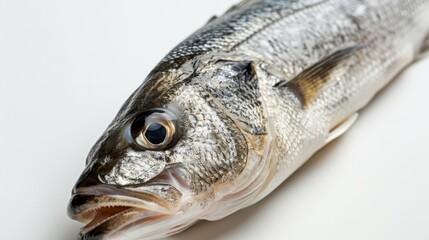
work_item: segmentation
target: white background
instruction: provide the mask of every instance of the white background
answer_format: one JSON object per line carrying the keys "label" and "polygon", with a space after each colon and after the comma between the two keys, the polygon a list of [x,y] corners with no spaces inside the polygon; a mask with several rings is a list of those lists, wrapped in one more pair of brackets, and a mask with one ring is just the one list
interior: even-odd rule
{"label": "white background", "polygon": [[[81,224],[67,218],[66,207],[71,189],[84,166],[84,161],[90,148],[113,118],[121,105],[155,65],[169,50],[207,21],[212,15],[224,12],[236,0],[132,1],[90,0],[72,1],[44,0],[32,1],[0,0],[0,214],[0,239],[39,239],[68,240],[75,239]],[[200,223],[174,238],[178,240],[221,239],[288,239],[292,240],[315,239],[418,239],[429,240],[429,93],[429,59],[413,65],[396,80],[362,112],[356,124],[347,134],[325,148],[265,200],[220,221]]]}

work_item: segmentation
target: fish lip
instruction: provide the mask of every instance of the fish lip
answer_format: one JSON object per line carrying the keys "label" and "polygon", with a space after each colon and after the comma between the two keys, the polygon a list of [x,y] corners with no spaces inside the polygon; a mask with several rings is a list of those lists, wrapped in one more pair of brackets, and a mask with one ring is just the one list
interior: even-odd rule
{"label": "fish lip", "polygon": [[129,228],[139,224],[139,227],[144,225],[158,220],[169,216],[168,214],[163,214],[151,211],[146,211],[142,209],[134,208],[124,208],[108,217],[103,216],[99,217],[95,216],[94,219],[81,228],[78,235],[78,239],[83,239],[87,240],[92,239],[109,239],[115,235],[120,235]]}
{"label": "fish lip", "polygon": [[[144,191],[146,188],[151,187],[150,185],[133,187],[119,188],[110,185],[100,184],[100,185],[78,189],[73,193],[68,205],[68,215],[73,219],[80,221],[80,218],[84,213],[96,210],[101,207],[127,207],[154,211],[167,214],[175,212],[178,207],[162,197],[150,192]],[[172,188],[177,194],[181,194],[178,190],[171,186],[165,184],[165,187]]]}
{"label": "fish lip", "polygon": [[[79,235],[79,239],[100,239],[101,236],[117,232],[136,221],[141,221],[147,218],[158,218],[162,216],[171,215],[177,212],[179,208],[179,204],[174,204],[160,196],[144,190],[152,186],[130,186],[125,188],[118,188],[114,186],[101,184],[96,186],[81,188],[76,189],[72,195],[68,205],[67,212],[69,217],[86,224],[81,230]],[[164,187],[170,188],[178,192],[173,186],[165,185]]]}
{"label": "fish lip", "polygon": [[120,237],[120,239],[128,239],[128,238],[126,233],[128,229],[136,228],[137,224],[139,229],[148,225],[150,225],[166,218],[170,218],[170,215],[164,214],[159,214],[152,212],[145,212],[139,211],[135,209],[128,209],[130,210],[125,210],[94,225],[95,226],[86,227],[86,226],[81,229],[78,235],[78,240],[88,240],[111,239],[116,239],[116,237]]}

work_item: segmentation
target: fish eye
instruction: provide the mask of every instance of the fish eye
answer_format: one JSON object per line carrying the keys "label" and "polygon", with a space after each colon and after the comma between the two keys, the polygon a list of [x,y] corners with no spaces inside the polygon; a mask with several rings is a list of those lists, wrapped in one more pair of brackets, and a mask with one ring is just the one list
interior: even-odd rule
{"label": "fish eye", "polygon": [[177,123],[176,116],[171,112],[165,109],[154,109],[144,112],[136,117],[131,125],[131,134],[134,141],[139,147],[149,150],[161,150],[166,148],[170,146],[177,136]]}

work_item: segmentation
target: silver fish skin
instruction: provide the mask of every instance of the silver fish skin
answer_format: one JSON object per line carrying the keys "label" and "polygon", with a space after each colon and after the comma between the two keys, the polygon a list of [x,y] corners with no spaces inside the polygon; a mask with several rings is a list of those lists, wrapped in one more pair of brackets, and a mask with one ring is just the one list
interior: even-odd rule
{"label": "silver fish skin", "polygon": [[343,133],[351,126],[361,108],[405,67],[412,63],[421,52],[429,32],[429,0],[246,0],[234,6],[222,16],[213,19],[170,52],[154,69],[139,88],[129,98],[88,155],[85,169],[74,187],[68,209],[69,217],[87,223],[81,230],[78,239],[153,239],[166,237],[182,231],[199,220],[218,220],[257,202],[270,193],[318,150]]}

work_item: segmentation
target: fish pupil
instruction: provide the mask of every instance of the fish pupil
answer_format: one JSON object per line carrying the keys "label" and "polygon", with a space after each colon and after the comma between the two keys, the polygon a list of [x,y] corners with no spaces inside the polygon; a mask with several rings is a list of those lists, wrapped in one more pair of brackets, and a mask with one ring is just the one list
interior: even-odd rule
{"label": "fish pupil", "polygon": [[161,124],[157,123],[151,123],[147,129],[146,128],[145,136],[147,140],[153,144],[161,144],[165,140],[167,132],[165,127]]}

